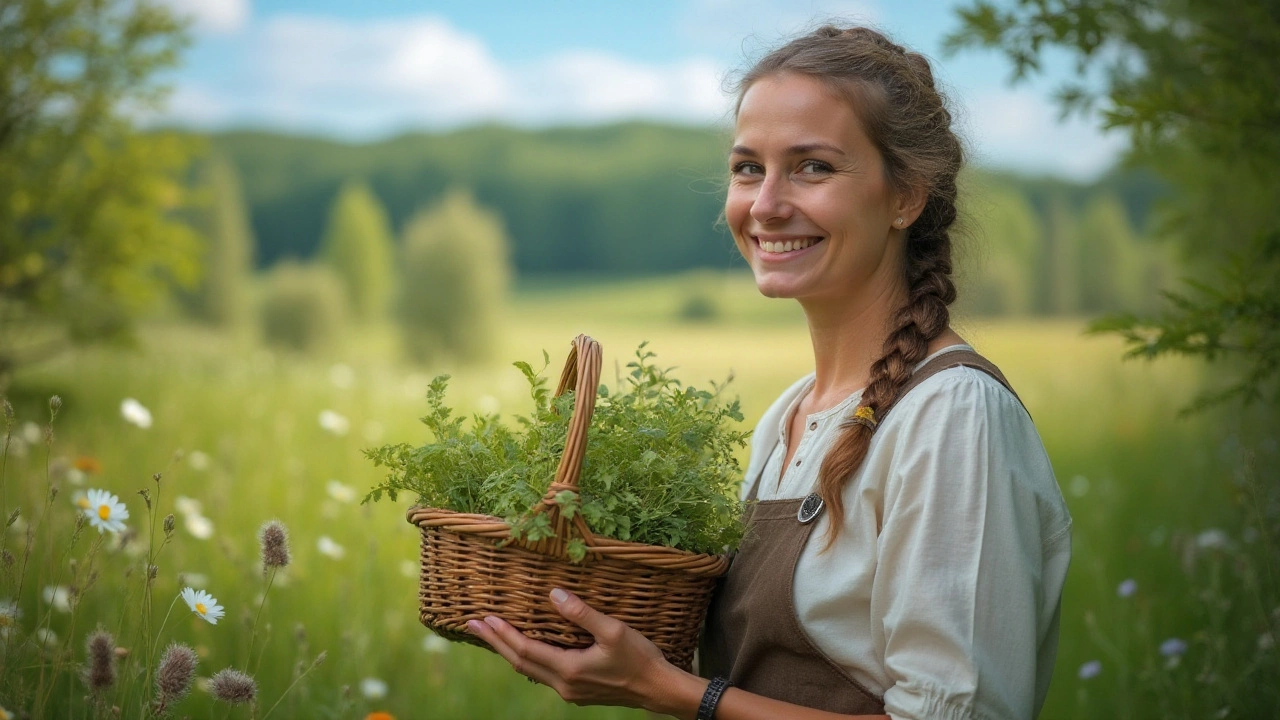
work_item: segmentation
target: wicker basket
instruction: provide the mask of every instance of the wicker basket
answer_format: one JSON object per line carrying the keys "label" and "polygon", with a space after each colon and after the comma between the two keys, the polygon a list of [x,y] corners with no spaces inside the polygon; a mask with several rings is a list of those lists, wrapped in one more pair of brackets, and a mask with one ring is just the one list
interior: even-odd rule
{"label": "wicker basket", "polygon": [[[593,536],[579,512],[566,521],[553,499],[557,492],[577,489],[601,368],[600,345],[582,334],[576,338],[560,380],[556,396],[575,386],[575,404],[564,451],[554,481],[533,511],[548,514],[556,535],[536,542],[511,541],[508,524],[496,517],[423,507],[410,508],[407,521],[421,528],[420,620],[424,625],[446,638],[489,647],[465,629],[468,620],[498,615],[532,638],[567,648],[589,647],[594,641],[589,633],[561,617],[547,597],[556,586],[574,593],[594,608],[628,624],[653,641],[672,663],[688,671],[714,584],[728,569],[728,558]],[[586,543],[587,555],[581,563],[573,564],[566,557],[569,525]]]}

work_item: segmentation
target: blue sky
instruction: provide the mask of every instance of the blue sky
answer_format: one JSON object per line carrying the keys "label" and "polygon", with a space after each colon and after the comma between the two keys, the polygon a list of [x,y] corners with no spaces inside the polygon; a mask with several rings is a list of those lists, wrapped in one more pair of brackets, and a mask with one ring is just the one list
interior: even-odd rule
{"label": "blue sky", "polygon": [[530,127],[566,124],[590,124],[640,118],[690,123],[727,122],[729,99],[721,90],[723,81],[761,51],[796,31],[828,19],[870,23],[935,60],[935,74],[950,94],[974,160],[979,164],[1088,179],[1111,167],[1124,147],[1123,137],[1104,134],[1088,121],[1060,122],[1051,95],[1070,65],[1056,57],[1043,78],[1010,87],[1008,63],[994,53],[972,50],[950,58],[941,53],[941,40],[957,23],[952,0],[653,0],[629,2],[459,0],[446,2],[392,0],[164,0],[193,19],[193,41],[182,68],[169,77],[175,91],[163,120],[201,128],[262,127],[363,141],[411,130],[441,130],[489,120]]}

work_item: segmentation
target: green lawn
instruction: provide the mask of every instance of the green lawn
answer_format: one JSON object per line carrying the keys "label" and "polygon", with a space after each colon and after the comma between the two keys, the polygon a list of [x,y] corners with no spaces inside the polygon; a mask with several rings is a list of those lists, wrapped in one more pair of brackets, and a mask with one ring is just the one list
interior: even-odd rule
{"label": "green lawn", "polygon": [[[527,386],[509,360],[537,360],[546,348],[556,375],[574,334],[587,331],[603,343],[606,384],[643,339],[685,380],[700,384],[732,374],[748,420],[754,419],[784,387],[808,370],[809,348],[802,317],[792,305],[759,299],[747,278],[710,274],[648,281],[548,284],[525,290],[512,301],[498,362],[482,367],[411,368],[398,360],[388,328],[354,329],[342,349],[324,358],[289,356],[183,324],[145,325],[138,352],[92,348],[19,373],[8,393],[18,412],[15,437],[31,431],[23,422],[45,423],[50,394],[64,399],[49,453],[42,441],[6,457],[3,511],[21,506],[22,517],[5,536],[5,548],[16,556],[0,600],[16,595],[26,526],[34,530],[34,545],[18,600],[22,615],[8,632],[0,707],[32,707],[37,689],[47,693],[51,717],[87,717],[83,687],[68,663],[82,661],[85,634],[101,622],[136,659],[147,652],[140,635],[142,558],[108,543],[93,551],[98,532],[88,529],[70,551],[75,491],[101,486],[121,495],[146,543],[145,504],[135,491],[149,487],[161,518],[181,495],[199,501],[213,532],[197,538],[179,513],[175,538],[158,556],[153,614],[157,626],[179,589],[179,573],[195,574],[228,611],[217,627],[193,617],[179,601],[160,641],[186,641],[200,652],[202,677],[228,666],[245,667],[253,616],[264,585],[257,563],[256,528],[277,517],[291,529],[294,559],[268,594],[252,662],[261,685],[259,718],[317,652],[327,650],[327,661],[299,684],[273,717],[357,717],[382,709],[400,718],[605,718],[638,716],[630,710],[567,707],[547,688],[529,685],[484,650],[431,643],[416,618],[416,531],[403,520],[407,501],[362,507],[333,482],[362,495],[380,476],[359,450],[382,442],[418,442],[423,393],[432,374],[450,371],[456,407],[524,410]],[[1035,418],[1075,520],[1074,557],[1062,614],[1061,651],[1045,717],[1169,717],[1210,701],[1150,689],[1192,687],[1216,640],[1195,582],[1200,533],[1223,527],[1232,546],[1239,545],[1234,475],[1218,430],[1207,419],[1177,420],[1201,379],[1197,364],[1121,362],[1117,340],[1082,336],[1083,321],[960,321],[959,332],[1004,369]],[[71,612],[61,612],[40,599],[45,586],[83,584],[89,565],[98,575]],[[1157,646],[1168,637],[1185,638],[1191,647],[1178,667],[1165,669]],[[136,398],[154,417],[148,430],[128,424],[119,413],[124,398]],[[31,662],[36,626],[45,620],[57,637],[39,667]],[[93,458],[102,468],[79,485],[57,469],[79,458]],[[198,689],[179,709],[195,718],[224,716]],[[690,297],[711,298],[712,320],[681,321]],[[347,419],[345,434],[326,431],[317,418],[328,409]],[[360,690],[366,677],[386,682],[386,696],[370,700]],[[1081,681],[1076,670],[1095,658],[1103,663],[1100,676]],[[1138,584],[1132,597],[1118,597],[1117,586],[1128,577]],[[340,558],[319,550],[322,535],[344,550]],[[112,696],[133,717],[141,698]],[[49,463],[58,495],[46,506]],[[50,686],[51,667],[65,669]]]}

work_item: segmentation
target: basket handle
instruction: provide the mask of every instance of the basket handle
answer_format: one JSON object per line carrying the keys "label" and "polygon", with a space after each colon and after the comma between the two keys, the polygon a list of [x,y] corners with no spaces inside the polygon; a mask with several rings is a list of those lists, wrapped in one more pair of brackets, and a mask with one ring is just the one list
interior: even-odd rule
{"label": "basket handle", "polygon": [[574,407],[561,460],[554,479],[553,484],[577,488],[585,455],[587,434],[593,414],[601,371],[602,355],[599,343],[585,334],[580,334],[574,339],[570,353],[566,361],[555,396],[562,396],[572,384],[574,388]]}
{"label": "basket handle", "polygon": [[531,511],[536,514],[544,513],[550,521],[554,535],[533,542],[519,541],[520,546],[541,554],[561,558],[567,557],[567,547],[571,538],[570,525],[589,547],[594,543],[594,536],[579,511],[570,521],[563,516],[560,505],[554,500],[557,494],[566,490],[577,492],[586,449],[587,433],[593,415],[601,369],[602,357],[600,344],[584,334],[575,338],[554,396],[560,397],[572,386],[574,390],[574,406],[560,463],[555,476],[543,497]]}

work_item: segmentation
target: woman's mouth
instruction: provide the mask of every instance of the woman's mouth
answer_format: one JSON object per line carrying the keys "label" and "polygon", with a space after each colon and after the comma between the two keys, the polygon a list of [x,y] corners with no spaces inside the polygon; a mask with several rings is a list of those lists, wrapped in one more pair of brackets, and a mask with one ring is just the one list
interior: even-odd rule
{"label": "woman's mouth", "polygon": [[776,259],[789,258],[810,248],[821,242],[824,238],[818,237],[806,237],[772,240],[766,240],[759,237],[753,237],[762,254],[768,259]]}

